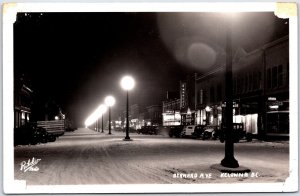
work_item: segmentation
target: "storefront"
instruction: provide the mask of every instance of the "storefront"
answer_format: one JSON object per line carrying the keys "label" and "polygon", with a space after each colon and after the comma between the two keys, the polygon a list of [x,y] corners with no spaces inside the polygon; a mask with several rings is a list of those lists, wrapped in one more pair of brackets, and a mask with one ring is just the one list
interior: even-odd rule
{"label": "storefront", "polygon": [[184,125],[195,125],[196,120],[196,116],[195,111],[193,111],[188,108],[187,110],[183,112],[183,111],[180,113],[181,117],[181,124]]}
{"label": "storefront", "polygon": [[267,109],[266,116],[266,135],[269,136],[289,136],[289,100],[285,99],[282,99],[274,97],[269,97],[266,105]]}
{"label": "storefront", "polygon": [[233,115],[233,123],[243,123],[244,127],[244,130],[248,133],[253,133],[251,134],[257,135],[258,133],[258,123],[259,115],[261,112],[259,109],[259,101],[257,97],[255,98],[245,99],[234,102]]}
{"label": "storefront", "polygon": [[167,126],[180,125],[181,123],[181,116],[179,111],[175,111],[169,110],[171,111],[165,111],[167,112],[163,113],[163,126]]}
{"label": "storefront", "polygon": [[222,121],[222,109],[221,105],[215,105],[211,106],[206,106],[205,108],[201,109],[196,112],[196,123],[200,125],[205,125],[220,126]]}

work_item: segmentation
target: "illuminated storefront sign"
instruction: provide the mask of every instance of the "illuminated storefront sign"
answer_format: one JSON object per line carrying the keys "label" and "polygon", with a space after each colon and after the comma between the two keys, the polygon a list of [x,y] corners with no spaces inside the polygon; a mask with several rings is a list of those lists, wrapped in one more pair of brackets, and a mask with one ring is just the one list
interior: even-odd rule
{"label": "illuminated storefront sign", "polygon": [[182,82],[181,81],[180,88],[180,107],[183,108],[186,106],[186,83]]}
{"label": "illuminated storefront sign", "polygon": [[180,125],[181,120],[181,116],[179,112],[176,112],[172,114],[170,113],[163,113],[163,125],[166,126],[176,125]]}

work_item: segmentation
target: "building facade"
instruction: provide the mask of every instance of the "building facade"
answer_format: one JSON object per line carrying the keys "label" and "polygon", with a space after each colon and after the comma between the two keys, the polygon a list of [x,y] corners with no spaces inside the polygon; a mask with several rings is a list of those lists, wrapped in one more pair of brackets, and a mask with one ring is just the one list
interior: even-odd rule
{"label": "building facade", "polygon": [[197,73],[194,73],[194,74],[187,76],[186,80],[180,82],[180,106],[181,124],[184,125],[194,125],[196,122],[196,93],[195,95],[196,89],[196,83]]}
{"label": "building facade", "polygon": [[[167,96],[165,101],[162,102],[162,125],[165,126],[181,125],[181,120],[180,109],[183,103],[182,101],[182,94],[180,94],[180,95],[181,98],[177,98],[179,97],[175,95],[173,96],[169,96],[169,92],[167,92]],[[186,86],[184,84],[182,87],[182,83],[180,83],[180,87],[183,88]],[[174,92],[173,94],[175,94]]]}
{"label": "building facade", "polygon": [[[249,53],[244,53],[244,55],[236,57],[233,62],[233,84],[232,88],[233,92],[233,121],[236,123],[243,123],[246,131],[263,137],[270,135],[289,135],[289,54],[288,35]],[[210,72],[196,78],[196,85],[195,89],[196,101],[195,124],[220,126],[223,120],[225,103],[225,66],[222,66]]]}
{"label": "building facade", "polygon": [[17,128],[25,124],[31,120],[32,100],[33,92],[29,86],[30,86],[28,79],[27,80],[23,73],[20,77],[16,77],[14,85],[14,128]]}
{"label": "building facade", "polygon": [[162,115],[163,121],[163,126],[165,126],[180,125],[181,123],[180,104],[180,99],[175,99],[173,100],[163,101],[163,111]]}
{"label": "building facade", "polygon": [[150,126],[161,126],[162,124],[162,106],[160,105],[150,105],[152,106],[147,106],[146,109],[144,117],[145,119],[145,125]]}

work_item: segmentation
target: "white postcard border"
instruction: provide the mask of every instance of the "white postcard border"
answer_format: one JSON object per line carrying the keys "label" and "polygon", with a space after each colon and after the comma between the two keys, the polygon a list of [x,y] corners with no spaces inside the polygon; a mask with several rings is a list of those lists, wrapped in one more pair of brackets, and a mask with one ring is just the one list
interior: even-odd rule
{"label": "white postcard border", "polygon": [[[161,193],[204,192],[289,192],[298,190],[298,65],[298,50],[297,29],[298,20],[297,16],[290,17],[290,33],[289,37],[290,43],[290,140],[290,177],[283,183],[250,183],[228,184],[193,184],[147,185],[143,184],[139,185],[69,185],[47,186],[27,186],[25,181],[20,181],[14,180],[13,117],[13,24],[16,18],[16,12],[119,12],[123,11],[130,12],[209,12],[251,12],[276,11],[276,3],[272,2],[266,3],[186,3],[179,2],[167,3],[150,3],[142,2],[140,3],[9,3],[4,5],[3,10],[3,131],[3,168],[4,192],[7,193],[156,193]],[[218,185],[218,189],[214,188]]]}

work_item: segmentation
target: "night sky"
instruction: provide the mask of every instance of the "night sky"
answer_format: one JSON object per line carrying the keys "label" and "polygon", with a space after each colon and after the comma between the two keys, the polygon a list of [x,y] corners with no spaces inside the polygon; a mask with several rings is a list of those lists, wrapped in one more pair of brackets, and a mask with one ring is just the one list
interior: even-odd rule
{"label": "night sky", "polygon": [[[79,125],[83,123],[87,117],[97,106],[103,102],[106,95],[112,95],[116,97],[115,114],[121,110],[125,109],[125,93],[119,85],[122,76],[129,74],[135,78],[136,86],[130,94],[130,104],[137,103],[144,106],[161,103],[165,96],[167,90],[174,91],[179,90],[179,82],[187,75],[195,72],[202,73],[214,67],[224,63],[224,32],[226,21],[224,15],[219,14],[189,13],[18,13],[17,20],[14,25],[14,64],[15,76],[20,73],[24,73],[31,79],[32,87],[36,99],[42,101],[50,98],[56,101],[62,108],[64,113]],[[288,20],[278,19],[271,13],[249,13],[236,16],[233,22],[232,33],[234,48],[242,47],[248,52],[257,48],[288,33]]]}

